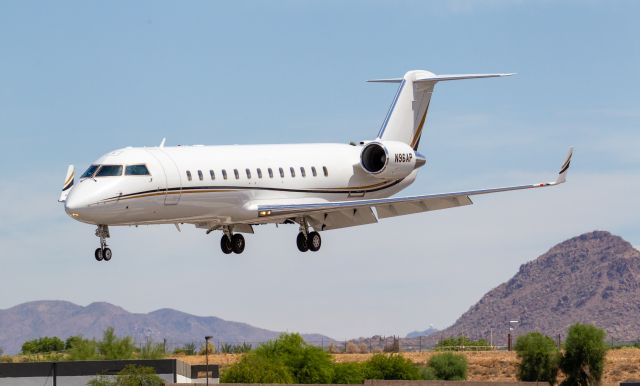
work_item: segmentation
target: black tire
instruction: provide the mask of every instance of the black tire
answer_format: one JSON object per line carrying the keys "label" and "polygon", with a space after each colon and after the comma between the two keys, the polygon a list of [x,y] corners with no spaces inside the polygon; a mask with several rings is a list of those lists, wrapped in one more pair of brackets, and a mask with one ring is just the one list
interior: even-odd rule
{"label": "black tire", "polygon": [[321,247],[321,237],[319,233],[314,231],[309,233],[308,240],[308,245],[309,249],[313,252],[317,252]]}
{"label": "black tire", "polygon": [[232,236],[231,243],[233,252],[237,254],[241,254],[244,251],[245,247],[245,241],[244,237],[240,234],[235,234]]}
{"label": "black tire", "polygon": [[94,253],[94,256],[97,261],[102,261],[103,259],[102,249],[101,248],[97,248]]}
{"label": "black tire", "polygon": [[106,261],[110,261],[112,257],[112,251],[109,249],[111,248],[104,248],[102,252],[103,260]]}
{"label": "black tire", "polygon": [[224,254],[229,254],[233,252],[232,246],[230,238],[226,235],[223,235],[220,242],[221,249]]}
{"label": "black tire", "polygon": [[300,232],[297,237],[296,239],[296,243],[298,248],[300,252],[306,252],[309,250],[309,246],[308,242],[307,237],[305,237],[304,233]]}

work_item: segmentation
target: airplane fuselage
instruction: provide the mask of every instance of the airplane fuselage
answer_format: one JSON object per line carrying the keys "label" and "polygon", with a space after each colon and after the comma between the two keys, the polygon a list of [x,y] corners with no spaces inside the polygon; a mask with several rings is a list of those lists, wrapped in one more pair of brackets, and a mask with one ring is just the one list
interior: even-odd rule
{"label": "airplane fuselage", "polygon": [[[76,220],[92,224],[121,225],[156,224],[206,221],[221,224],[245,223],[249,222],[262,223],[255,210],[261,202],[276,203],[315,202],[319,203],[359,199],[388,197],[402,190],[415,180],[416,170],[403,179],[380,179],[364,172],[360,166],[361,147],[344,144],[292,144],[284,145],[180,146],[172,147],[127,148],[113,151],[101,157],[92,164],[100,167],[104,165],[123,167],[117,175],[85,177],[72,189],[65,203],[66,212]],[[145,165],[149,174],[127,175],[129,165]]]}

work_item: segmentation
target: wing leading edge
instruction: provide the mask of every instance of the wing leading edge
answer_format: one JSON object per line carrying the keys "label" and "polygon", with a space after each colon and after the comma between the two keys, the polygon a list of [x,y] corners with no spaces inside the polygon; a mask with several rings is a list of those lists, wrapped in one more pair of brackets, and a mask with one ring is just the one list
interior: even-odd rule
{"label": "wing leading edge", "polygon": [[[293,204],[257,205],[258,216],[264,219],[271,217],[278,218],[307,217],[314,228],[322,230],[334,229],[377,222],[378,219],[456,207],[472,204],[470,196],[554,186],[565,183],[574,149],[570,148],[555,181],[525,185],[478,190],[415,196],[377,199],[301,204]],[[377,214],[377,218],[372,212],[373,207]]]}

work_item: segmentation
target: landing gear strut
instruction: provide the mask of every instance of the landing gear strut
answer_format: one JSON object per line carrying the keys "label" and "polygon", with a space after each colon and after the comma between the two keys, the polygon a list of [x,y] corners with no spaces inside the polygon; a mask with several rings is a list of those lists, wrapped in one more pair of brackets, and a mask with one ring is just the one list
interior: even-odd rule
{"label": "landing gear strut", "polygon": [[300,231],[296,239],[296,244],[300,252],[305,252],[309,251],[315,252],[319,250],[321,246],[321,237],[319,233],[315,231],[309,232],[309,226],[306,218],[301,218],[296,221],[300,224]]}
{"label": "landing gear strut", "polygon": [[222,229],[224,233],[221,239],[220,243],[222,252],[226,254],[235,253],[240,254],[244,251],[245,247],[245,239],[241,234],[237,233],[234,234],[228,226]]}
{"label": "landing gear strut", "polygon": [[100,238],[100,247],[95,250],[94,256],[97,261],[110,261],[112,257],[112,253],[111,249],[107,247],[106,239],[110,237],[109,230],[107,225],[98,225],[98,226],[95,232],[95,235]]}

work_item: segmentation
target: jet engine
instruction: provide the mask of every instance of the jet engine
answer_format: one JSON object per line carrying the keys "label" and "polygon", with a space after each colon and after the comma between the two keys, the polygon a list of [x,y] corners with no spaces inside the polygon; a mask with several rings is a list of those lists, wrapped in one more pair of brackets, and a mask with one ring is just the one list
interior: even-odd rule
{"label": "jet engine", "polygon": [[360,163],[363,170],[372,176],[383,179],[400,179],[409,175],[413,170],[422,166],[426,163],[425,158],[408,145],[402,142],[392,141],[385,141],[383,142],[370,142],[363,146],[360,156]]}

